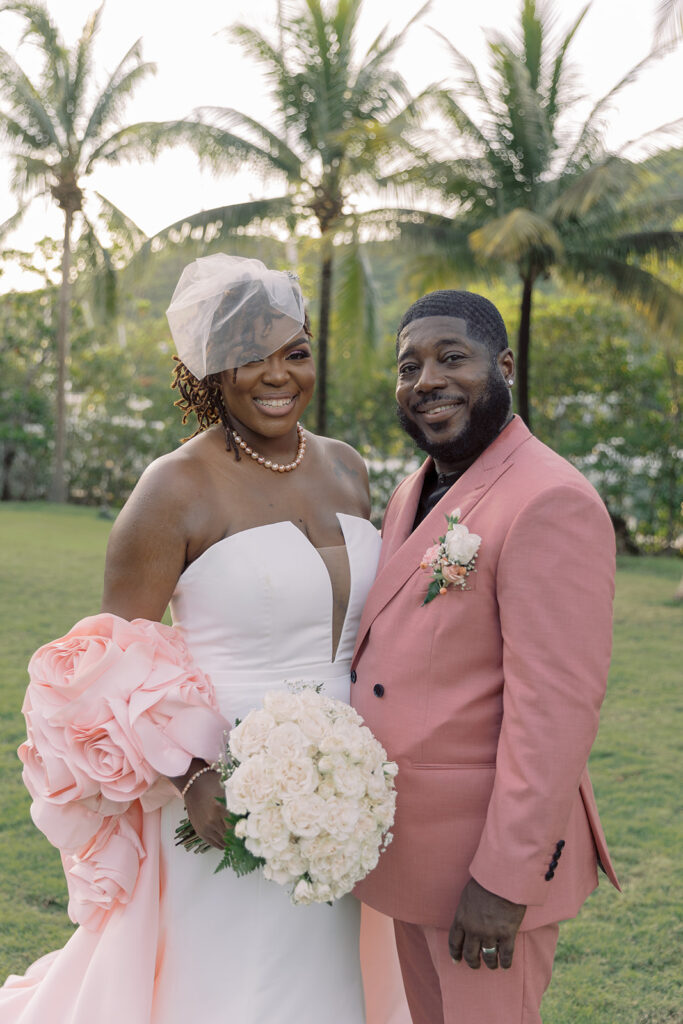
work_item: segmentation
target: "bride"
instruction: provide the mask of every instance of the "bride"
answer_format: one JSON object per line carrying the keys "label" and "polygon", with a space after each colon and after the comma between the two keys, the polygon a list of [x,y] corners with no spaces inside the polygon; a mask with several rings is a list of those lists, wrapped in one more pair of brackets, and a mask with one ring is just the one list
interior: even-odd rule
{"label": "bride", "polygon": [[[311,434],[298,423],[314,392],[315,372],[310,330],[297,280],[253,260],[217,254],[196,260],[183,272],[167,314],[179,356],[174,381],[184,419],[196,415],[198,431],[181,447],[147,468],[112,530],[107,554],[102,615],[83,621],[89,629],[156,628],[170,602],[173,625],[199,671],[209,677],[216,722],[233,722],[258,705],[265,691],[304,680],[324,684],[323,693],[348,702],[350,660],[361,610],[376,569],[380,540],[369,520],[368,479],[362,458],[345,443]],[[23,978],[11,977],[0,992],[0,1023],[25,1024],[48,1020],[61,1024],[184,1024],[188,1019],[243,1024],[397,1024],[408,1021],[389,921],[371,913],[363,923],[364,994],[359,952],[360,906],[351,895],[329,905],[292,906],[287,891],[256,873],[240,879],[229,871],[213,877],[219,850],[197,857],[174,845],[174,830],[186,812],[199,836],[220,849],[224,825],[220,781],[209,765],[219,751],[193,718],[196,745],[185,739],[181,761],[166,757],[164,799],[132,801],[142,809],[138,849],[139,873],[127,896],[110,907],[105,899],[63,949],[38,960]],[[25,778],[34,799],[34,818],[54,843],[53,816],[41,817],[37,778],[45,763],[32,753],[30,738],[24,750]],[[83,921],[67,870],[74,919]],[[65,866],[75,878],[74,858],[65,857]],[[35,709],[27,699],[29,723]]]}

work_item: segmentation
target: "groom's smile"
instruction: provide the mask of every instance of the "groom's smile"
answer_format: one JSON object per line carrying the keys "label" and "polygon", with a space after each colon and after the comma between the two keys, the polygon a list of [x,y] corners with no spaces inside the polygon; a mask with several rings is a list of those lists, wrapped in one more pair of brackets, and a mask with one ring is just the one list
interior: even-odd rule
{"label": "groom's smile", "polygon": [[486,344],[472,337],[465,319],[442,315],[423,317],[410,321],[401,332],[398,341],[398,378],[396,392],[399,418],[404,428],[420,447],[434,457],[439,472],[447,472],[457,467],[460,462],[477,456],[497,435],[510,417],[510,395],[506,380],[513,371],[513,359],[509,349],[494,355]]}

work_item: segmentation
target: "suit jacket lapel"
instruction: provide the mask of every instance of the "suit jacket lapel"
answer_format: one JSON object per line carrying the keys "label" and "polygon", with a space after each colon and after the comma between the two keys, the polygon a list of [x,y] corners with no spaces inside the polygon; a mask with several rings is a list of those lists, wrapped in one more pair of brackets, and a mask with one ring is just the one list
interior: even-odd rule
{"label": "suit jacket lapel", "polygon": [[497,479],[512,466],[511,457],[516,449],[532,436],[522,420],[515,416],[510,424],[455,483],[416,529],[411,532],[424,479],[431,462],[429,457],[421,468],[404,484],[402,496],[397,494],[395,500],[401,500],[401,506],[391,518],[392,524],[389,535],[384,542],[389,548],[386,559],[382,557],[378,574],[369,594],[362,615],[354,655],[354,660],[374,619],[394,595],[419,568],[423,553],[445,532],[447,515],[457,508],[461,508],[460,522],[466,522],[468,516]]}
{"label": "suit jacket lapel", "polygon": [[431,466],[432,458],[427,458],[420,468],[400,483],[391,501],[391,506],[387,510],[385,521],[391,521],[391,530],[386,534],[383,526],[383,541],[378,571],[379,575],[391,558],[409,537],[410,537],[425,477]]}

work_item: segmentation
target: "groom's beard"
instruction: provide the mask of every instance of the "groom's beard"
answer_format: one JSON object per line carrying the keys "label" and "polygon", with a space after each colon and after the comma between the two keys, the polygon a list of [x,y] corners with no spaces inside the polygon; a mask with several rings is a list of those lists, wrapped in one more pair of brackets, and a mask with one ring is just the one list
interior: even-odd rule
{"label": "groom's beard", "polygon": [[484,394],[472,405],[468,423],[458,435],[443,441],[433,441],[427,438],[419,426],[397,404],[397,415],[402,427],[421,449],[438,461],[447,464],[456,463],[477,457],[499,434],[510,414],[511,402],[510,392],[497,367],[491,371]]}

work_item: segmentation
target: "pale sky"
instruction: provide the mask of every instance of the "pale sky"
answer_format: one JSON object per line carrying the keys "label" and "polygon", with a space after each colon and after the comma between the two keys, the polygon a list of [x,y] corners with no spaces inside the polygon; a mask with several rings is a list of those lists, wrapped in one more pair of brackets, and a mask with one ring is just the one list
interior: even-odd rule
{"label": "pale sky", "polygon": [[[221,30],[240,20],[276,36],[277,0],[194,0],[182,4],[175,0],[108,0],[96,49],[100,84],[134,41],[142,36],[144,58],[158,64],[158,75],[141,84],[124,112],[124,122],[169,119],[185,115],[198,105],[233,106],[268,123],[267,86],[251,63]],[[150,235],[191,212],[263,195],[263,182],[247,174],[218,178],[199,170],[195,156],[185,149],[163,154],[155,163],[101,169],[87,182],[117,204]],[[512,32],[519,21],[520,0],[433,0],[431,7],[410,32],[397,64],[414,93],[431,82],[452,78],[451,62],[443,45],[427,28],[433,25],[485,72],[485,31]],[[569,50],[587,96],[584,114],[651,48],[657,0],[594,0]],[[657,63],[621,93],[608,121],[607,143],[613,148],[683,114],[682,47]],[[420,8],[419,0],[366,0],[358,40],[365,49],[385,23],[398,30]],[[7,245],[30,250],[34,242],[48,233],[61,238],[60,213],[37,201],[22,227],[7,239]],[[47,0],[48,10],[68,43],[73,43],[97,0]],[[0,44],[16,56],[29,73],[34,59],[28,46],[18,49],[18,21],[14,15],[0,14]],[[581,0],[564,0],[555,4],[559,29],[568,29],[584,6]],[[0,289],[37,286],[38,281],[8,272],[0,278]],[[14,211],[15,201],[6,187],[0,189],[0,223]],[[7,181],[8,168],[0,147],[0,181]]]}

